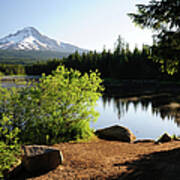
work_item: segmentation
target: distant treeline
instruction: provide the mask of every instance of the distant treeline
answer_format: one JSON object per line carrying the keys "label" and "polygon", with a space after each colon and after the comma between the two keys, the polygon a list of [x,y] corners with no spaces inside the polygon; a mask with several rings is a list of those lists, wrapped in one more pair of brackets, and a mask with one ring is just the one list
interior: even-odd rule
{"label": "distant treeline", "polygon": [[41,59],[43,59],[45,61],[49,59],[57,58],[61,58],[66,57],[70,54],[69,52],[65,52],[47,51],[42,51],[28,50],[30,51],[24,50],[0,50],[0,64],[31,64],[35,63]]}
{"label": "distant treeline", "polygon": [[144,46],[141,50],[135,47],[134,50],[130,50],[128,44],[123,42],[121,38],[119,38],[115,49],[112,53],[109,49],[108,51],[104,49],[101,53],[95,52],[89,51],[91,52],[81,54],[81,55],[77,52],[68,56],[68,57],[60,59],[55,59],[47,61],[40,61],[34,64],[25,65],[1,64],[0,67],[0,71],[6,75],[11,74],[18,74],[37,75],[41,75],[42,73],[49,74],[60,64],[64,64],[66,67],[80,70],[82,73],[91,71],[95,71],[97,68],[101,74],[102,78],[125,79],[176,79],[180,77],[180,73],[173,76],[169,76],[161,71],[160,65],[152,61],[150,57],[151,55],[151,50],[148,46]]}

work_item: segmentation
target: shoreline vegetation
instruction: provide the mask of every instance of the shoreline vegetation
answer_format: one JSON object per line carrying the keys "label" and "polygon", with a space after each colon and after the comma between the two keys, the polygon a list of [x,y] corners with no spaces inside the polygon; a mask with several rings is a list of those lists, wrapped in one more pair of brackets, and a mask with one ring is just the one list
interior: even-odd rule
{"label": "shoreline vegetation", "polygon": [[90,127],[89,123],[97,120],[99,113],[94,108],[96,102],[99,98],[103,89],[101,85],[102,80],[97,72],[92,72],[81,75],[80,71],[74,70],[69,70],[63,66],[59,66],[51,75],[47,76],[43,75],[38,81],[38,83],[34,82],[36,86],[32,86],[32,82],[21,88],[12,87],[8,88],[0,87],[0,133],[0,154],[1,152],[0,161],[0,178],[3,178],[5,172],[13,166],[17,161],[17,157],[21,157],[20,149],[21,145],[34,144],[44,144],[49,145],[62,142],[85,140],[87,140],[93,136],[93,132]]}
{"label": "shoreline vegetation", "polygon": [[[151,94],[157,92],[174,92],[178,93],[180,90],[180,81],[174,80],[173,81],[167,80],[146,79],[123,79],[119,80],[115,79],[107,78],[106,79],[102,79],[102,83],[101,84],[105,87],[104,92],[104,94],[109,96],[116,97],[125,97],[144,94]],[[33,81],[39,82],[37,81],[43,76],[25,75],[8,75],[6,76],[0,76],[0,83],[25,83],[23,84]]]}
{"label": "shoreline vegetation", "polygon": [[[161,147],[161,144],[146,140],[139,140],[132,144],[115,141],[107,141],[96,138],[92,141],[86,141],[92,137],[95,137],[93,131],[90,127],[90,122],[95,121],[98,117],[98,113],[94,108],[99,97],[106,94],[115,98],[124,97],[129,97],[124,101],[136,103],[141,102],[147,105],[152,100],[154,108],[160,108],[160,111],[177,116],[177,124],[180,116],[178,112],[180,105],[178,95],[177,103],[173,103],[180,90],[179,83],[180,75],[180,64],[176,64],[176,70],[172,66],[166,68],[164,62],[153,60],[151,47],[144,45],[141,50],[136,47],[132,50],[129,49],[129,45],[119,35],[114,52],[104,49],[101,53],[89,51],[89,52],[80,54],[76,52],[64,58],[45,61],[39,61],[33,64],[19,63],[16,58],[15,62],[11,59],[10,64],[0,64],[0,82],[3,83],[10,81],[14,83],[29,83],[30,87],[23,86],[20,88],[6,88],[0,87],[0,105],[1,109],[0,144],[1,161],[0,168],[0,179],[17,163],[17,159],[21,159],[20,147],[23,145],[34,144],[42,144],[58,146],[62,150],[64,146],[65,164],[46,174],[33,175],[20,173],[21,178],[29,177],[35,179],[47,179],[56,177],[61,178],[72,177],[76,179],[87,178],[95,179],[100,178],[110,179],[119,178],[128,179],[139,178],[139,173],[141,178],[145,179],[149,178],[149,166],[154,166],[158,161],[158,166],[150,172],[157,176],[157,172],[164,169],[169,163],[167,160],[164,162],[163,154],[158,153],[163,150],[167,150],[167,154],[176,159],[173,163],[173,167],[178,157],[172,155],[173,148],[180,148],[179,139],[173,134],[173,138],[166,134],[160,138],[165,138],[165,142]],[[146,159],[151,157],[157,152],[162,160],[159,164],[156,154],[148,166]],[[73,145],[77,146],[78,153],[73,154]],[[147,165],[145,170],[141,168],[141,161]],[[89,147],[89,157],[94,156],[90,159],[82,155],[87,156]],[[177,175],[176,169],[172,169],[173,174]],[[32,86],[32,80],[35,80],[36,86]],[[163,161],[165,166],[161,167]]]}
{"label": "shoreline vegetation", "polygon": [[[123,142],[102,140],[96,137],[90,141],[81,141],[56,144],[52,146],[58,147],[62,150],[65,157],[65,164],[61,165],[53,171],[50,171],[46,174],[29,174],[28,172],[24,171],[19,174],[13,174],[14,170],[12,171],[13,177],[18,178],[23,178],[28,177],[31,179],[35,179],[39,180],[43,179],[52,178],[55,176],[59,177],[64,176],[62,177],[66,178],[70,176],[75,178],[80,177],[96,178],[98,176],[105,179],[112,178],[117,178],[124,177],[123,173],[127,174],[127,178],[126,179],[136,176],[135,174],[137,170],[135,165],[132,175],[128,175],[130,173],[127,169],[120,171],[117,170],[117,166],[122,168],[122,166],[118,164],[123,164],[124,161],[120,160],[113,160],[119,156],[115,150],[111,152],[114,152],[109,156],[111,163],[115,162],[111,171],[109,169],[110,167],[108,163],[102,168],[97,168],[98,164],[101,160],[101,158],[106,159],[106,155],[107,149],[100,158],[94,155],[100,151],[96,150],[96,145],[99,145],[99,150],[103,151],[108,146],[116,148],[119,147],[119,151],[123,153],[120,157],[127,159],[127,162],[130,163],[138,158],[139,153],[146,157],[146,155],[149,157],[151,153],[157,153],[165,149],[171,157],[171,151],[173,151],[173,147],[176,148],[180,148],[180,143],[178,138],[172,134],[170,142],[166,142],[165,144],[161,145],[161,143],[155,143],[155,140],[139,139],[128,145],[130,143],[124,144]],[[141,94],[146,95],[151,95],[158,92],[169,92],[169,91],[178,93],[180,90],[179,83],[170,81],[144,80],[119,80],[107,79],[102,83],[105,88],[105,94],[111,95],[115,97],[129,97],[128,101],[132,102],[142,100]],[[95,162],[93,170],[90,168],[92,167],[91,162],[85,158],[86,162],[85,166],[83,165],[84,161],[82,161],[82,155],[85,151],[84,149],[84,145],[88,148],[94,147],[92,154],[95,158],[90,159]],[[17,80],[17,82],[21,83],[21,79],[23,81],[28,77],[26,76],[9,76],[0,82],[6,82],[6,80],[12,79],[13,82]],[[74,158],[75,155],[69,150],[67,148],[73,149],[73,145],[78,146],[79,150],[76,161]],[[153,163],[159,163],[157,159],[150,161],[150,165]],[[139,152],[133,152],[134,155],[130,157],[129,153],[134,150]],[[159,157],[164,161],[163,154],[159,153]],[[85,168],[81,171],[78,170],[83,166]],[[67,154],[70,155],[72,159],[67,158]],[[120,147],[125,146],[127,149],[125,150]],[[137,167],[139,172],[142,168],[137,166]],[[159,169],[155,167],[155,171],[159,172]],[[77,163],[76,168],[72,162]],[[30,76],[30,82],[33,77],[35,76]],[[153,151],[148,151],[147,148],[151,149]],[[177,174],[176,170],[172,172]],[[174,107],[170,107],[170,109],[174,109]],[[147,176],[147,173],[142,176]],[[107,169],[108,172],[104,174]],[[145,161],[142,157],[142,161]],[[136,99],[134,98],[136,95]],[[102,166],[101,163],[99,165]],[[70,170],[70,174],[68,173]],[[84,172],[88,172],[88,174]],[[8,174],[8,176],[12,173]],[[133,150],[128,149],[130,148]]]}
{"label": "shoreline vegetation", "polygon": [[[125,162],[121,160],[114,160],[119,156],[116,151],[117,147],[119,148],[118,152],[122,152],[121,158],[124,158],[131,164],[131,161],[136,161],[136,160],[140,154],[145,157],[147,156],[151,156],[151,153],[158,153],[163,150],[167,150],[167,153],[171,155],[171,151],[174,151],[173,147],[176,148],[180,148],[180,143],[178,138],[173,134],[170,141],[162,145],[152,140],[143,139],[139,139],[132,144],[115,141],[110,141],[102,140],[96,137],[90,141],[79,140],[75,142],[61,143],[53,145],[63,151],[63,155],[65,156],[65,164],[61,165],[53,171],[50,171],[46,174],[30,174],[25,171],[15,175],[12,177],[19,178],[24,178],[37,179],[37,180],[53,178],[54,176],[66,178],[70,176],[79,179],[83,177],[95,179],[97,177],[108,179],[109,178],[118,178],[123,177],[124,179],[128,179],[132,177],[137,177],[134,175],[137,171],[141,171],[141,166],[136,166],[130,172],[126,168],[122,171],[116,170],[123,166],[119,165],[125,163]],[[165,92],[178,93],[180,91],[179,82],[174,80],[164,79],[120,79],[106,78],[101,83],[105,88],[104,94],[110,95],[114,97],[120,98],[126,97],[126,100],[132,102],[145,101],[153,98],[153,94],[156,93],[157,96],[158,93]],[[32,76],[22,75],[20,76],[14,75],[12,76],[1,76],[0,81],[1,83],[8,82],[19,83],[30,82],[35,79],[39,81],[40,76]],[[82,154],[88,152],[84,150],[84,145],[88,148],[94,148],[93,152],[91,152],[93,157],[91,160],[96,163],[91,164],[87,158],[83,157],[86,162],[82,160]],[[14,142],[11,146],[13,145],[14,150],[10,150],[8,156],[14,154],[17,158],[19,155],[19,144],[14,144]],[[74,145],[78,146],[79,150],[77,155],[76,153],[76,161],[74,158],[75,154],[66,148],[70,148],[73,152],[73,147]],[[105,151],[102,156],[98,157],[95,155],[100,152],[96,148],[97,144],[99,146],[99,150]],[[115,149],[110,156],[107,156],[108,150],[107,146]],[[109,164],[105,163],[102,159],[106,159],[106,157],[109,157]],[[149,165],[156,163],[157,165],[158,160],[152,160]],[[13,169],[12,166],[7,163],[7,169]],[[173,107],[167,107],[174,110],[179,107],[172,106]],[[164,162],[163,155],[160,153],[159,156]],[[158,99],[158,104],[165,96],[161,96],[163,97]],[[49,141],[50,137],[46,135],[46,140]],[[174,99],[170,97],[168,104]],[[13,138],[8,141],[12,142],[15,137],[11,137]],[[155,167],[155,171],[159,171],[158,167]],[[79,168],[81,169],[83,165],[83,170],[79,172]],[[143,176],[145,177],[148,173],[146,172]],[[125,146],[125,150],[120,147]],[[133,156],[129,156],[129,154],[134,154]],[[70,159],[66,156],[69,156],[73,159]],[[134,173],[132,175],[128,174],[132,172]],[[152,151],[147,150],[147,148],[151,149]],[[142,100],[142,92],[144,96]],[[17,159],[13,159],[11,160],[17,161]],[[73,163],[77,163],[74,167]],[[177,175],[176,169],[174,173]],[[27,98],[26,102],[30,100]],[[49,79],[49,83],[52,81]],[[137,152],[131,152],[133,151],[139,151]],[[144,161],[143,157],[141,161]],[[102,166],[100,168],[96,166]],[[17,139],[16,142],[20,140]],[[106,164],[105,166],[101,164]],[[107,173],[103,172],[107,171]]]}
{"label": "shoreline vegetation", "polygon": [[[175,80],[171,80],[155,79],[118,79],[108,78],[104,78],[102,83],[103,83],[104,86],[112,88],[115,87],[123,87],[131,85],[137,86],[137,87],[142,85],[151,86],[158,86],[165,85],[163,86],[174,85],[180,85],[180,81]],[[5,81],[16,81],[33,80],[37,80],[41,78],[42,77],[42,73],[41,75],[25,75],[21,74],[23,75],[0,75],[0,82]]]}

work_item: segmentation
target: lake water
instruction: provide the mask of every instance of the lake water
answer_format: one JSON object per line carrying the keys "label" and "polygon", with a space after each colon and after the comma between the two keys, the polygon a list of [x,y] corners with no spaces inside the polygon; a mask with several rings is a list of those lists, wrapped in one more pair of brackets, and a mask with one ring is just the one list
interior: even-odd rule
{"label": "lake water", "polygon": [[[174,112],[170,111],[163,113],[163,111],[161,111],[153,107],[151,101],[145,105],[140,102],[136,103],[132,102],[128,102],[123,99],[115,99],[111,97],[112,98],[108,98],[108,101],[103,100],[103,98],[100,98],[98,102],[98,107],[97,105],[96,110],[100,112],[99,120],[95,123],[91,123],[91,127],[95,128],[93,129],[98,129],[107,127],[113,125],[119,125],[124,126],[128,128],[134,133],[137,138],[138,139],[142,139],[140,138],[147,139],[151,138],[155,139],[157,138],[165,132],[169,133],[171,135],[175,134],[176,136],[180,135],[180,128],[178,120],[175,116],[180,112],[176,112],[176,114],[173,114]],[[172,114],[171,116],[170,113],[172,113]]]}
{"label": "lake water", "polygon": [[[114,125],[119,125],[124,126],[130,129],[135,135],[139,139],[144,138],[142,139],[147,139],[151,138],[155,139],[165,132],[170,134],[180,135],[180,97],[177,92],[177,94],[171,93],[162,93],[156,94],[152,94],[148,96],[140,96],[136,97],[124,98],[102,97],[98,100],[96,109],[100,114],[99,118],[96,123],[91,123],[90,126],[95,129],[99,129]],[[16,84],[12,82],[3,82],[0,86],[7,87],[13,87],[11,86],[21,87],[25,84]],[[168,104],[173,104],[173,108],[169,108]]]}

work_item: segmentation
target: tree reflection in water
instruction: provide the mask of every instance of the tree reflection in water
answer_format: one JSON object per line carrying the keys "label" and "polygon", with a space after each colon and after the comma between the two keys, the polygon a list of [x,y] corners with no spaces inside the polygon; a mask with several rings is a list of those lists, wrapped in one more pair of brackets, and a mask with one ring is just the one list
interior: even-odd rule
{"label": "tree reflection in water", "polygon": [[109,97],[104,95],[102,99],[103,101],[104,109],[106,106],[106,105],[111,103],[112,102],[113,102],[113,106],[118,115],[118,117],[119,119],[125,115],[128,112],[130,104],[133,104],[135,110],[137,109],[138,105],[141,105],[143,111],[147,111],[149,106],[151,106],[153,116],[154,115],[160,115],[163,121],[165,118],[169,120],[174,120],[175,123],[179,126],[180,126],[180,95],[177,94],[179,93],[169,92],[167,93],[156,93],[145,95],[133,96],[125,97],[119,96],[113,97]]}

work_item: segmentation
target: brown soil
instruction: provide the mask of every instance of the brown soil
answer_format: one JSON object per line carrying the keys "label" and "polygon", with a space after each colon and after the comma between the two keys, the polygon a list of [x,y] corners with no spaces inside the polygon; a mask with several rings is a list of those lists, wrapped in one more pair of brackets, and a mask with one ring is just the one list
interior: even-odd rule
{"label": "brown soil", "polygon": [[146,143],[139,143],[133,144],[114,141],[96,140],[96,141],[84,143],[61,143],[54,146],[58,148],[63,152],[64,158],[64,164],[55,169],[46,173],[33,175],[25,172],[21,172],[20,176],[13,179],[21,179],[44,180],[59,180],[84,179],[102,179],[139,180],[170,180],[168,179],[179,180],[180,178],[180,141],[174,141],[167,143],[162,144]]}

